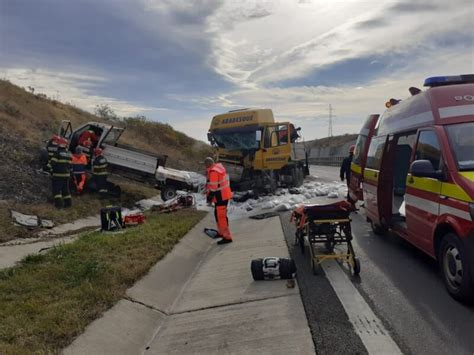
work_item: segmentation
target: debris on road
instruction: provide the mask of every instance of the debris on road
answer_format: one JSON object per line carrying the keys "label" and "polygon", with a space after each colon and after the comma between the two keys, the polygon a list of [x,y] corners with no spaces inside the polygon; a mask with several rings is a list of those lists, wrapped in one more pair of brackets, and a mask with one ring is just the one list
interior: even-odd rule
{"label": "debris on road", "polygon": [[43,219],[35,215],[28,215],[12,210],[11,211],[11,216],[13,220],[13,224],[29,228],[54,228],[54,222],[50,220]]}

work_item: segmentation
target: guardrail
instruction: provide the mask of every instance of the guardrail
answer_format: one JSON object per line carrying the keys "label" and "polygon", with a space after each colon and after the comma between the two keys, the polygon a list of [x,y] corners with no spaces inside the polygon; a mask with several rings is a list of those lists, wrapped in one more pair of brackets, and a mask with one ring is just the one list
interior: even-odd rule
{"label": "guardrail", "polygon": [[314,158],[316,157],[311,158],[311,156],[308,160],[310,165],[317,165],[336,166],[340,166],[345,156],[334,156],[330,157],[320,157]]}

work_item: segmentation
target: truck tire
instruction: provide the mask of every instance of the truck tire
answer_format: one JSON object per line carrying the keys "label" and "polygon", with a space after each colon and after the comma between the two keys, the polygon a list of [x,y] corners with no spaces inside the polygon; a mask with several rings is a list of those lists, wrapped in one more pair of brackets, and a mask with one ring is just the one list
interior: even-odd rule
{"label": "truck tire", "polygon": [[161,188],[161,197],[163,201],[166,201],[175,198],[177,194],[176,193],[176,189],[174,186],[168,185],[166,185]]}
{"label": "truck tire", "polygon": [[471,303],[474,302],[474,281],[473,268],[466,248],[463,242],[453,233],[447,233],[443,238],[440,245],[438,260],[445,286],[451,296],[457,300],[463,302]]}
{"label": "truck tire", "polygon": [[281,258],[283,259],[280,259],[280,278],[283,279],[291,279],[293,278],[293,274],[296,273],[296,265],[294,261],[295,260],[285,258]]}

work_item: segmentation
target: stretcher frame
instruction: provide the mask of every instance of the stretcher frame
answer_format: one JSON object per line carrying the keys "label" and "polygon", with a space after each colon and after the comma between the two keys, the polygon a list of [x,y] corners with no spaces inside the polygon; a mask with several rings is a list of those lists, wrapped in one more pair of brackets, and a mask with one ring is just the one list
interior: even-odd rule
{"label": "stretcher frame", "polygon": [[[312,271],[316,276],[320,271],[322,262],[333,259],[343,263],[347,263],[353,274],[357,276],[360,272],[360,261],[356,256],[352,244],[351,219],[348,217],[352,209],[351,205],[345,201],[342,201],[337,203],[328,205],[303,205],[293,211],[291,220],[295,224],[297,229],[295,233],[295,246],[299,246],[303,255],[307,244],[309,246],[310,258]],[[347,252],[342,252],[334,248],[336,245],[347,245]],[[325,246],[326,253],[321,253],[319,246]]]}

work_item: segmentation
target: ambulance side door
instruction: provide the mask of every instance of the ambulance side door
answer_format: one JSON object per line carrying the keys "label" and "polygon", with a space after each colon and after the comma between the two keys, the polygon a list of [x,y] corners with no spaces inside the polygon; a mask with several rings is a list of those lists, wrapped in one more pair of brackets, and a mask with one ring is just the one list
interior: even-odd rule
{"label": "ambulance side door", "polygon": [[[442,181],[438,179],[429,177],[421,177],[413,176],[411,169],[407,176],[406,185],[405,203],[408,237],[412,243],[429,253],[432,249],[432,236],[436,221],[439,215],[440,197]],[[418,131],[418,137],[415,150],[414,161],[421,160],[429,160],[435,170],[441,170],[443,165],[441,150],[438,138],[435,131],[432,128]]]}

